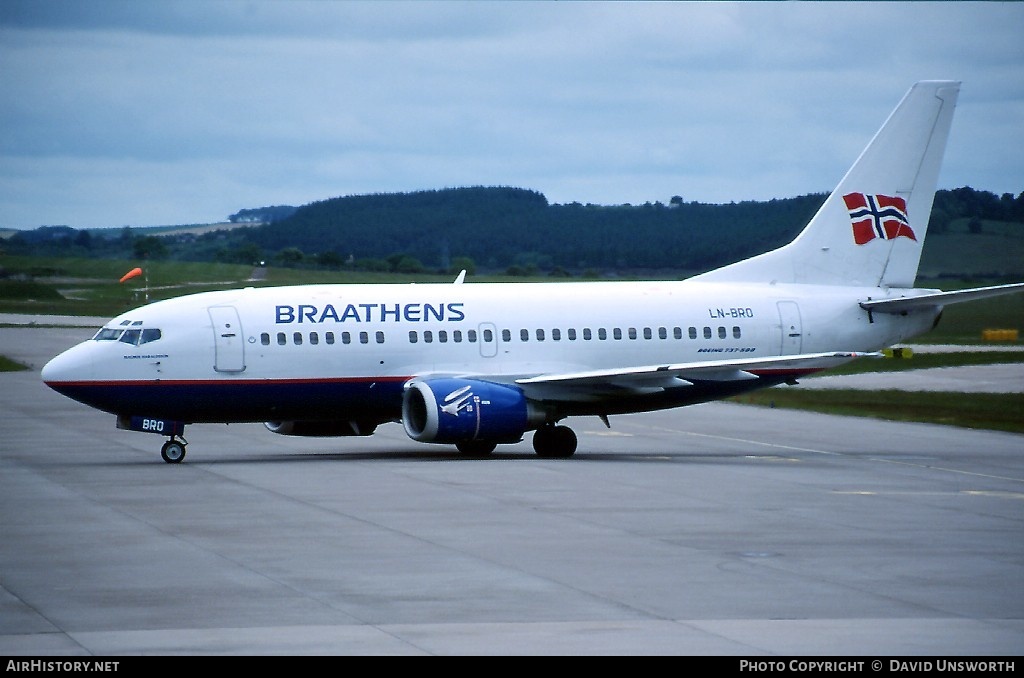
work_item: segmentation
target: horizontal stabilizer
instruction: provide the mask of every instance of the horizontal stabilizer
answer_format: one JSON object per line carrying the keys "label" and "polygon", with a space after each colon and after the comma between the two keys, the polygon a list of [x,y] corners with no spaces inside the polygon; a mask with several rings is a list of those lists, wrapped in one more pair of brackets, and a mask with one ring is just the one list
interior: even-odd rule
{"label": "horizontal stabilizer", "polygon": [[900,313],[921,308],[934,308],[950,304],[1015,293],[1024,292],[1024,282],[1011,284],[946,292],[939,292],[915,296],[863,301],[859,306],[868,311],[886,313]]}

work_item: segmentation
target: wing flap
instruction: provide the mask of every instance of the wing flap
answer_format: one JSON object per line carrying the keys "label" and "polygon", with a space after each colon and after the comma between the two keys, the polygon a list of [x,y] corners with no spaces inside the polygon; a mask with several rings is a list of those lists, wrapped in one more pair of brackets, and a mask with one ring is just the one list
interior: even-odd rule
{"label": "wing flap", "polygon": [[881,355],[876,353],[852,352],[827,352],[820,353],[754,358],[732,359],[597,370],[557,374],[546,374],[518,379],[514,382],[521,386],[543,385],[548,386],[560,385],[574,388],[584,386],[614,386],[622,388],[667,388],[702,381],[712,381],[723,382],[755,379],[766,376],[791,373],[795,376],[830,368],[858,357]]}

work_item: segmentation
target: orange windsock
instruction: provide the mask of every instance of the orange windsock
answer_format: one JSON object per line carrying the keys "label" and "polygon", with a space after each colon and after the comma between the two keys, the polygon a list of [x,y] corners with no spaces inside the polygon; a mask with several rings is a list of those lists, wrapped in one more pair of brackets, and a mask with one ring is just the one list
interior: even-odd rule
{"label": "orange windsock", "polygon": [[120,279],[120,283],[124,283],[126,281],[143,273],[142,269],[137,267],[133,269],[127,273]]}

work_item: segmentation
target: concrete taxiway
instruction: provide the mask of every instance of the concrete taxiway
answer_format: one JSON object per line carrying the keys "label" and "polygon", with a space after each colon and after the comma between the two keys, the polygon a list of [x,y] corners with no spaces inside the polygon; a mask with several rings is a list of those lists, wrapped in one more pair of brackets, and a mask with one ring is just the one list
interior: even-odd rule
{"label": "concrete taxiway", "polygon": [[89,328],[0,328],[0,353],[34,366],[32,371],[0,374],[0,655],[241,654],[396,654],[1018,655],[1024,638],[1024,435],[830,416],[719,403],[660,413],[613,417],[610,431],[596,419],[571,421],[581,440],[575,459],[539,460],[526,442],[500,449],[490,460],[462,460],[445,448],[413,443],[398,425],[384,425],[369,439],[304,439],[275,436],[259,425],[190,426],[188,458],[178,466],[159,460],[160,436],[116,430],[112,417],[65,399],[40,383],[38,369],[51,355],[92,334]]}

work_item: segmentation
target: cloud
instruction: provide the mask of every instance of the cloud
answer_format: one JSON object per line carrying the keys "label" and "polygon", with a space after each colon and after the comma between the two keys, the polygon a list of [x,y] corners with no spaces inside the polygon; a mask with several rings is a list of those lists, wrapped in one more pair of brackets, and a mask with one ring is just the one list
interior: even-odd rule
{"label": "cloud", "polygon": [[31,227],[46,223],[95,226],[212,222],[244,207],[304,203],[340,195],[475,185],[511,185],[542,191],[552,202],[641,203],[683,195],[686,199],[721,202],[791,196],[831,189],[913,81],[932,77],[965,81],[940,184],[1017,193],[1024,189],[1024,172],[1017,149],[1024,147],[1024,80],[1019,75],[1024,64],[1024,5],[1013,3],[838,3],[270,2],[6,2],[0,5],[0,227]]}

